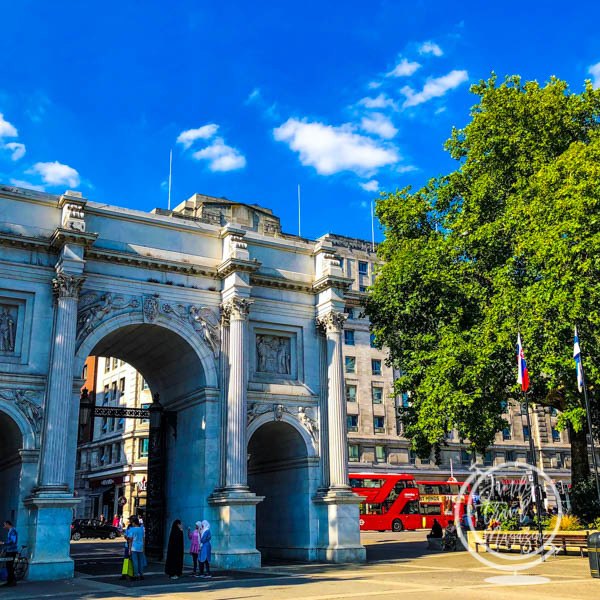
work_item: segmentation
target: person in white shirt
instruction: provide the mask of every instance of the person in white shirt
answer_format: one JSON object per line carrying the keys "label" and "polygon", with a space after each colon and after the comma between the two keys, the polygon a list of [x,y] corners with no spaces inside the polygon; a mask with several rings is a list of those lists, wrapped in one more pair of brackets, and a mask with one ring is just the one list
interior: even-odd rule
{"label": "person in white shirt", "polygon": [[140,526],[139,518],[135,517],[131,517],[130,520],[131,526],[127,532],[127,539],[130,545],[130,556],[133,564],[134,578],[144,579],[143,572],[145,562],[144,551],[144,528]]}

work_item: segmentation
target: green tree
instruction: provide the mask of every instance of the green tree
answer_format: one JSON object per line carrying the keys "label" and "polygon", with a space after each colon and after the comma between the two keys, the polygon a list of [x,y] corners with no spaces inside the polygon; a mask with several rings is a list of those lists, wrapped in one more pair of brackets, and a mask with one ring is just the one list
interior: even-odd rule
{"label": "green tree", "polygon": [[[577,391],[572,351],[574,325],[578,326],[588,383],[593,390],[600,381],[600,91],[587,82],[582,94],[571,93],[566,83],[554,78],[545,86],[511,77],[500,83],[494,75],[470,88],[479,98],[466,128],[453,130],[445,148],[458,163],[456,171],[434,179],[416,192],[409,188],[382,195],[377,204],[377,214],[386,234],[377,254],[384,261],[365,307],[378,343],[389,348],[391,362],[401,371],[396,390],[411,390],[411,406],[403,411],[402,420],[415,449],[423,454],[443,441],[445,432],[454,428],[481,453],[492,443],[497,432],[507,425],[503,417],[503,401],[510,397],[518,398],[516,380],[516,336],[521,332],[531,380],[530,401],[560,410],[562,426],[569,429],[572,453],[572,478],[575,486],[589,477],[583,397]],[[594,399],[595,423],[600,423],[598,404]]]}

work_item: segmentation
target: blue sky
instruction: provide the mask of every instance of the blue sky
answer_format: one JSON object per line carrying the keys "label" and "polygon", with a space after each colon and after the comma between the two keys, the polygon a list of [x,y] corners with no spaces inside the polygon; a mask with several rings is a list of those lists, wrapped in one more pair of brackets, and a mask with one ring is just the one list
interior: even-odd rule
{"label": "blue sky", "polygon": [[494,71],[546,82],[552,74],[567,80],[577,92],[588,77],[600,84],[600,5],[596,2],[433,2],[371,1],[227,2],[144,1],[64,2],[0,0],[3,27],[0,45],[0,181],[58,192],[77,187],[91,200],[143,210],[166,206],[169,151],[173,150],[173,205],[198,192],[271,207],[281,218],[285,232],[297,233],[297,184],[302,189],[302,234],[313,238],[329,231],[370,238],[369,202],[379,191],[420,184],[455,167],[442,148],[453,126],[465,125],[473,99],[468,86]]}

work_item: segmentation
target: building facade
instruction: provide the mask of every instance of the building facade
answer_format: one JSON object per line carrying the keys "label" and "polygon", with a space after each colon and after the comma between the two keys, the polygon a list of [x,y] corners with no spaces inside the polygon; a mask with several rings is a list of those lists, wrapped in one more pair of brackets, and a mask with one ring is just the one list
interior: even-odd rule
{"label": "building facade", "polygon": [[[104,417],[90,420],[93,431],[91,437],[79,440],[76,457],[75,492],[81,501],[75,508],[76,518],[97,518],[102,514],[108,521],[118,514],[126,521],[130,515],[145,516],[149,444],[148,420]],[[152,402],[151,392],[147,383],[133,367],[122,360],[112,357],[88,357],[84,367],[84,376],[93,370],[95,379],[87,379],[84,385],[96,406],[117,406],[131,408],[148,408]]]}

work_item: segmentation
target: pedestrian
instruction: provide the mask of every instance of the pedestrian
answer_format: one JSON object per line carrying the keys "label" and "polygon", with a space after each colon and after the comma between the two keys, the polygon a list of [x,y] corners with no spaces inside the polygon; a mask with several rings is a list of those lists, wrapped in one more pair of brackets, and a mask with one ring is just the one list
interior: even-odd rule
{"label": "pedestrian", "polygon": [[10,520],[5,520],[3,524],[4,529],[8,530],[6,542],[0,542],[4,547],[5,556],[9,559],[6,564],[7,574],[7,582],[3,586],[12,587],[16,586],[16,580],[14,568],[14,561],[18,553],[18,535],[17,531]]}
{"label": "pedestrian", "polygon": [[172,579],[177,579],[182,576],[183,568],[184,545],[183,530],[181,520],[177,519],[173,522],[169,538],[165,566],[165,573]]}
{"label": "pedestrian", "polygon": [[192,532],[188,526],[187,531],[188,537],[190,540],[190,553],[192,557],[193,561],[193,577],[198,577],[199,576],[197,572],[198,568],[198,557],[200,549],[200,534],[201,522],[197,521],[195,524],[195,528]]}
{"label": "pedestrian", "polygon": [[[200,545],[201,543],[200,554],[200,576],[206,578],[211,578],[210,570],[211,550],[211,539],[212,537],[210,529],[210,525],[207,520],[203,520],[201,524]],[[206,574],[204,573],[206,568]]]}
{"label": "pedestrian", "polygon": [[119,526],[119,520],[120,522],[119,515],[117,514],[115,514],[113,518],[112,525],[113,527],[118,528]]}
{"label": "pedestrian", "polygon": [[99,518],[100,524],[103,525],[105,524],[106,520],[105,515],[103,514],[101,514]]}
{"label": "pedestrian", "polygon": [[130,520],[131,526],[128,530],[127,539],[130,544],[130,555],[133,565],[133,577],[141,580],[144,579],[143,571],[146,563],[144,553],[144,530],[141,526],[137,517],[131,517]]}

